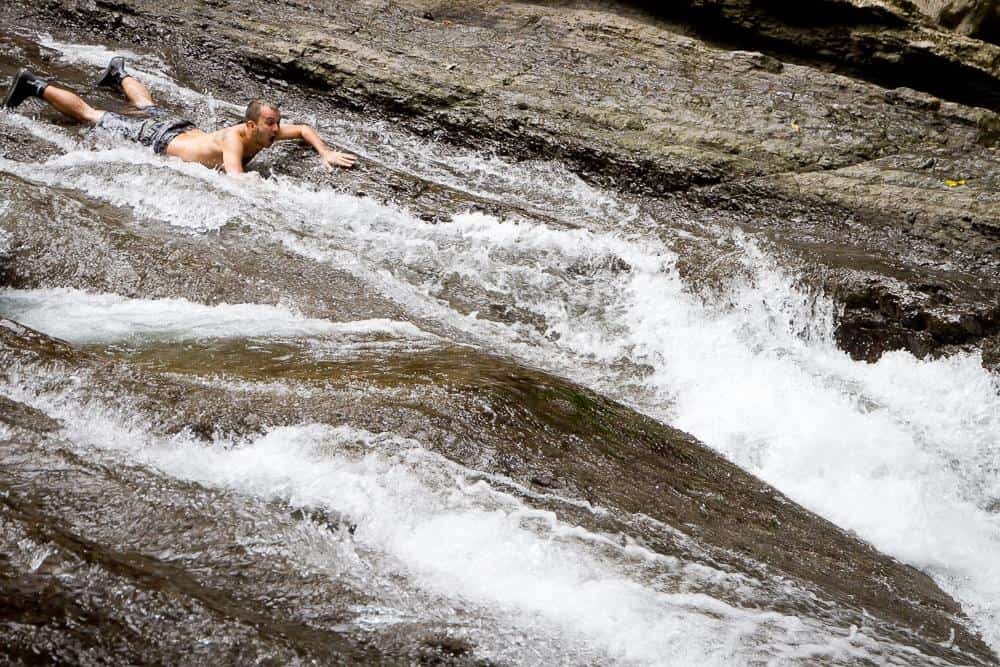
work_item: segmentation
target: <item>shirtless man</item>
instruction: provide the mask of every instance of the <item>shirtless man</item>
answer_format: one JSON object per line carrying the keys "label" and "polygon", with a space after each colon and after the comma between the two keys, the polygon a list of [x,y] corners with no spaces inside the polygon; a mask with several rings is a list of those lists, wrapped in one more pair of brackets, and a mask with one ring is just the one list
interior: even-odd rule
{"label": "shirtless man", "polygon": [[153,148],[155,153],[168,155],[216,169],[223,169],[230,175],[243,174],[247,163],[261,150],[280,140],[301,140],[311,145],[320,156],[325,165],[349,168],[355,165],[357,157],[329,149],[316,132],[308,125],[282,125],[280,111],[275,104],[253,100],[247,107],[244,123],[208,133],[197,128],[188,120],[171,115],[154,104],[149,91],[140,81],[125,72],[123,57],[114,57],[96,85],[120,88],[135,107],[144,112],[145,117],[136,118],[93,108],[76,94],[53,85],[24,69],[16,73],[2,107],[15,108],[29,96],[41,98],[58,111],[78,121],[92,123],[97,128]]}

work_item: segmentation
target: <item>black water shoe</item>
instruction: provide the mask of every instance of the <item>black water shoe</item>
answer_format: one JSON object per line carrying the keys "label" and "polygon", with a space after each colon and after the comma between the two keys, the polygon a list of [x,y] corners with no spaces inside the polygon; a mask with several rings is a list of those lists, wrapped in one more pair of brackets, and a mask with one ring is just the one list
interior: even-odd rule
{"label": "black water shoe", "polygon": [[102,86],[116,88],[120,87],[122,80],[128,75],[125,71],[125,61],[123,57],[117,56],[111,59],[100,79],[96,82],[95,86]]}
{"label": "black water shoe", "polygon": [[28,97],[33,96],[41,98],[44,91],[48,84],[48,82],[38,77],[27,69],[21,68],[17,73],[13,79],[7,94],[2,105],[5,108],[12,109],[17,107]]}

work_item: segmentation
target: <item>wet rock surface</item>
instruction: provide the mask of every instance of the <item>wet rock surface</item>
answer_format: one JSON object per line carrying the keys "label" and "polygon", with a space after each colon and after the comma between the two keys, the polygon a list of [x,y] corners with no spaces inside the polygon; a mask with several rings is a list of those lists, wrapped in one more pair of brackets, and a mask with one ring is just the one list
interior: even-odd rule
{"label": "wet rock surface", "polygon": [[75,285],[131,297],[164,298],[182,294],[190,300],[208,304],[249,302],[275,304],[292,297],[304,312],[316,317],[397,317],[399,309],[349,275],[318,262],[309,262],[272,244],[249,249],[232,239],[237,235],[224,229],[207,240],[170,234],[141,223],[123,224],[119,210],[88,199],[82,200],[56,192],[43,191],[22,180],[0,174],[0,195],[12,205],[39,213],[7,220],[13,243],[6,256],[5,286],[21,289]]}
{"label": "wet rock surface", "polygon": [[[1000,272],[997,129],[995,45],[932,28],[920,13],[878,3],[812,2],[789,11],[747,3],[684,3],[668,15],[643,5],[494,3],[360,3],[303,7],[292,2],[234,12],[228,3],[170,5],[133,1],[111,4],[84,2],[14,3],[9,23],[42,26],[54,32],[136,44],[168,38],[176,52],[163,54],[185,77],[236,99],[261,95],[370,112],[415,132],[516,157],[558,159],[591,180],[627,191],[666,197],[689,218],[704,216],[771,233],[776,242],[798,249],[845,306],[839,338],[855,357],[868,359],[901,347],[921,356],[977,344],[995,334],[998,305],[994,284]],[[417,206],[427,202],[429,217],[443,194],[413,181],[364,188]],[[921,323],[959,318],[973,323],[960,334],[935,335]],[[899,286],[897,272],[876,265],[901,267],[910,285],[941,284],[936,301]],[[887,310],[868,299],[872,280],[900,306]],[[952,96],[932,86],[953,81],[974,97]],[[830,72],[824,64],[881,82],[882,86]],[[847,249],[831,262],[829,244]],[[391,174],[379,173],[372,180],[399,181]]]}
{"label": "wet rock surface", "polygon": [[1000,44],[1000,8],[994,0],[920,0],[914,4],[937,24],[955,31],[961,34]]}
{"label": "wet rock surface", "polygon": [[[254,350],[235,345],[221,363],[219,350],[206,352],[202,366],[188,350],[183,368],[172,364],[169,348],[150,349],[127,363],[69,349],[35,332],[6,323],[0,330],[0,352],[6,367],[45,375],[83,377],[103,395],[110,387],[121,403],[154,415],[166,434],[211,423],[214,433],[251,434],[259,427],[318,421],[414,436],[450,459],[527,486],[559,487],[559,495],[648,517],[642,542],[656,551],[766,581],[777,575],[814,593],[813,602],[791,599],[768,602],[776,611],[855,625],[948,661],[953,647],[943,645],[955,626],[954,646],[973,664],[991,664],[993,654],[976,638],[956,626],[961,609],[925,575],[882,555],[854,537],[801,508],[681,432],[663,426],[572,384],[492,358],[454,349],[384,358],[376,365],[359,361],[319,364],[285,355],[282,369],[254,363]],[[143,469],[108,470],[75,456],[43,413],[9,400],[0,403],[2,421],[17,432],[31,433],[33,455],[15,437],[4,442],[6,510],[39,544],[54,544],[49,568],[82,557],[125,583],[91,583],[97,587],[139,587],[142,595],[165,596],[174,604],[197,607],[210,617],[198,631],[208,637],[233,630],[211,626],[214,621],[238,627],[239,644],[247,655],[294,653],[365,662],[407,655],[439,640],[406,634],[374,636],[364,645],[323,627],[347,621],[365,593],[307,581],[272,559],[260,561],[251,549],[235,562],[232,552],[216,561],[216,550],[251,539],[294,530],[296,519],[309,528],[337,526],[339,521],[307,512],[244,507],[248,500],[163,479],[152,480]],[[48,604],[29,595],[10,611],[8,622],[24,622],[30,616],[60,641],[76,647],[104,641],[103,624],[119,623],[112,608],[106,621],[88,623],[89,638],[59,631],[58,619],[94,613]],[[233,394],[198,381],[206,369],[234,380],[295,379],[301,390],[281,402],[255,391]],[[614,515],[590,514],[540,496],[539,506],[611,535],[635,530]],[[14,592],[49,580],[41,573],[6,580]],[[203,515],[198,508],[221,506],[242,518],[225,528],[226,515]],[[679,526],[701,546],[697,549],[659,524]],[[16,645],[57,652],[41,640],[24,637]],[[463,664],[474,655],[444,651],[446,664]],[[58,468],[43,490],[29,476]],[[148,514],[142,503],[167,503],[171,511]],[[164,552],[187,554],[182,563],[160,561]],[[111,655],[131,655],[121,647],[103,647]],[[332,607],[317,621],[315,605]],[[726,588],[704,590],[726,600]],[[561,470],[558,483],[548,470]],[[78,597],[79,591],[51,595]],[[363,387],[368,401],[356,400]],[[250,574],[266,566],[267,575]],[[372,387],[382,398],[372,401]]]}
{"label": "wet rock surface", "polygon": [[[280,3],[14,2],[1,21],[3,75],[29,64],[115,110],[122,102],[105,91],[86,90],[86,72],[60,61],[35,41],[41,29],[63,38],[158,52],[190,85],[232,100],[277,95],[286,106],[376,117],[422,136],[522,159],[558,160],[592,182],[614,188],[657,223],[686,232],[673,245],[683,256],[679,268],[694,290],[723,289],[729,264],[705,226],[739,228],[767,238],[790,268],[839,303],[837,342],[856,358],[876,361],[887,350],[906,349],[920,356],[981,348],[986,366],[999,364],[1000,180],[995,52],[989,45],[941,32],[893,5],[814,2],[788,13],[749,3],[690,3],[668,15],[644,3]],[[605,535],[631,535],[653,551],[767,582],[784,578],[816,596],[812,603],[771,590],[760,606],[842,627],[855,626],[949,663],[996,664],[996,657],[968,626],[958,605],[926,576],[812,514],[686,435],[559,377],[455,343],[321,361],[298,342],[199,341],[73,346],[4,319],[0,324],[0,373],[28,373],[54,394],[75,384],[96,403],[147,416],[155,437],[238,443],[279,427],[318,422],[410,436],[438,454],[522,488],[526,502]],[[27,662],[39,653],[75,663],[88,652],[134,662],[183,661],[189,633],[216,639],[203,655],[236,662],[484,664],[461,624],[476,613],[441,623],[395,622],[375,631],[357,632],[377,592],[313,572],[274,546],[290,536],[335,533],[349,543],[354,523],[320,508],[260,502],[131,467],[106,466],[80,456],[56,414],[0,396],[2,546],[0,572],[12,658]],[[203,236],[178,233],[115,205],[4,173],[0,178],[0,286],[20,289],[72,287],[145,299],[179,297],[203,304],[290,302],[303,315],[337,322],[369,318],[406,319],[401,306],[330,262],[312,260],[232,221]],[[304,151],[287,147],[258,168],[402,206],[431,223],[470,209],[566,227],[565,220],[421,178],[373,159],[332,179],[311,168]],[[546,328],[544,321],[497,294],[480,294],[445,275],[442,292],[455,310],[487,320]],[[0,157],[19,162],[43,162],[62,149],[0,123]],[[698,592],[746,605],[724,586],[705,585]],[[142,642],[152,626],[168,631],[152,648]],[[600,268],[623,275],[632,268],[620,258]],[[966,88],[933,85],[943,77],[963,78]],[[446,326],[429,319],[416,324],[439,334]],[[638,528],[623,517],[643,514],[652,520]],[[620,514],[595,515],[587,507],[615,507]],[[268,382],[300,391],[268,392]]]}
{"label": "wet rock surface", "polygon": [[[991,665],[992,653],[964,627],[959,606],[921,572],[897,562],[792,502],[689,437],[564,380],[459,345],[323,360],[295,341],[265,343],[235,340],[72,346],[5,319],[0,324],[0,365],[7,381],[28,376],[42,396],[75,387],[103,409],[146,416],[158,438],[197,438],[212,448],[285,426],[318,422],[407,436],[467,467],[543,493],[531,502],[603,535],[637,535],[655,552],[762,581],[793,581],[816,598],[787,597],[776,590],[754,604],[843,627],[852,624],[930,656]],[[373,602],[362,586],[330,585],[326,576],[274,558],[273,547],[301,533],[331,531],[350,541],[354,524],[321,509],[256,501],[81,454],[59,420],[19,400],[2,398],[5,546],[10,564],[3,578],[13,659],[39,654],[73,661],[86,652],[141,662],[181,655],[191,629],[208,640],[200,650],[216,659],[380,663],[483,664],[472,641],[451,624],[396,624],[373,635],[347,631]],[[204,302],[275,302],[277,289],[311,315],[335,319],[399,315],[396,307],[360,290],[352,277],[263,244],[247,248],[215,236],[178,237],[136,223],[125,211],[5,175],[0,190],[22,216],[6,218],[3,228],[13,241],[8,263],[9,284],[20,289],[70,285],[146,297],[181,293]],[[734,592],[709,583],[700,591],[727,600]],[[150,645],[139,639],[155,627],[164,641]],[[624,515],[594,514],[587,507],[614,507]],[[115,604],[97,603],[114,590]],[[170,269],[195,267],[187,277]],[[637,528],[627,517],[649,518]],[[581,503],[568,506],[549,493]],[[294,390],[272,393],[271,383]],[[25,623],[40,630],[20,632]]]}
{"label": "wet rock surface", "polygon": [[[345,634],[340,626],[369,600],[364,591],[337,584],[321,571],[309,573],[274,550],[265,559],[259,556],[269,541],[288,541],[295,532],[327,531],[316,522],[240,498],[159,477],[140,467],[113,467],[79,456],[50,426],[43,415],[20,403],[0,401],[0,419],[12,433],[0,441],[4,464],[0,479],[0,584],[4,599],[0,620],[4,639],[3,656],[15,664],[35,664],[39,661],[79,664],[188,662],[194,657],[228,663],[320,661],[324,664],[403,664],[428,652],[423,642],[436,639],[428,630],[415,627],[369,641]],[[487,663],[446,655],[438,664],[470,665]],[[10,348],[4,345],[4,362],[12,361]],[[34,340],[33,353],[43,353]]]}
{"label": "wet rock surface", "polygon": [[[269,343],[232,341],[70,346],[6,319],[0,325],[0,359],[5,372],[32,377],[49,391],[80,385],[105,407],[147,416],[162,437],[195,437],[209,445],[259,436],[276,427],[319,422],[413,437],[454,462],[550,493],[652,519],[641,531],[643,543],[657,552],[767,581],[777,574],[818,595],[816,604],[780,597],[765,602],[776,611],[871,629],[894,641],[949,660],[954,645],[966,660],[990,665],[991,652],[963,628],[952,645],[941,645],[961,620],[961,609],[925,575],[888,557],[797,505],[689,437],[563,380],[461,346],[325,360],[293,341]],[[8,433],[4,451],[8,550],[22,552],[30,542],[46,553],[43,567],[26,575],[13,564],[3,583],[11,601],[7,622],[37,624],[41,634],[12,633],[11,655],[74,656],[85,650],[136,661],[175,656],[177,626],[157,624],[160,617],[196,617],[207,655],[229,660],[310,658],[348,664],[427,660],[453,664],[480,664],[474,645],[447,627],[405,626],[362,638],[338,628],[356,621],[356,610],[370,603],[363,589],[334,587],[302,576],[292,561],[284,569],[250,551],[234,554],[229,544],[274,539],[299,530],[353,531],[353,525],[325,511],[298,507],[245,507],[246,499],[157,477],[139,467],[110,467],[79,456],[62,433],[63,424],[37,408],[3,397],[0,418]],[[205,303],[294,301],[309,315],[334,319],[400,316],[396,306],[362,290],[351,276],[269,246],[225,243],[225,234],[184,238],[138,224],[122,210],[5,175],[0,190],[20,215],[0,226],[12,240],[7,266],[8,286],[24,289],[68,285],[147,298],[180,294]],[[540,497],[537,505],[604,534],[635,534],[636,527],[615,516],[595,515]],[[110,589],[126,604],[142,603],[152,616],[134,618],[119,607],[95,606],[86,601]],[[166,643],[149,646],[138,641],[146,622],[167,633]],[[663,526],[678,526],[700,545],[696,550]],[[54,576],[87,568],[72,584]],[[270,382],[295,389],[276,395],[264,389]],[[726,588],[704,590],[726,600]],[[832,617],[824,600],[833,600],[838,611]],[[188,554],[180,564],[165,552]]]}

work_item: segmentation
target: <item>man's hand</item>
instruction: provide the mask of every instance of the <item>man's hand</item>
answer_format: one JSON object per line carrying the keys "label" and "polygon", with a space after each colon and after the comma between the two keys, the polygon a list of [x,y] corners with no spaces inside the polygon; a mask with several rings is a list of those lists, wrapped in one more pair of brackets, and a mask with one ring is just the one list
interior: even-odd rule
{"label": "man's hand", "polygon": [[321,158],[324,164],[329,167],[335,166],[345,168],[351,168],[356,165],[357,160],[356,156],[348,153],[343,153],[335,151],[328,151],[323,154]]}
{"label": "man's hand", "polygon": [[354,167],[357,161],[356,156],[348,153],[343,153],[329,149],[313,128],[307,125],[297,124],[281,125],[276,137],[277,140],[284,140],[299,139],[306,142],[314,148],[327,168],[337,167],[350,168]]}

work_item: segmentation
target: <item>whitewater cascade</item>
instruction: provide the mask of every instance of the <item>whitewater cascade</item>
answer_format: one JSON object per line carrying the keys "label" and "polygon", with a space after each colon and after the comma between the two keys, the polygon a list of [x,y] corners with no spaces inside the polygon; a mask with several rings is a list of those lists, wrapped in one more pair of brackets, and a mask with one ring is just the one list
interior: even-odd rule
{"label": "whitewater cascade", "polygon": [[[248,248],[277,246],[295,255],[338,268],[393,305],[397,312],[337,322],[304,314],[304,304],[203,304],[180,294],[162,298],[98,292],[72,287],[0,290],[0,315],[88,350],[125,356],[200,345],[223,354],[228,345],[310,359],[372,359],[391,350],[440,350],[457,347],[493,354],[571,380],[697,438],[808,509],[926,574],[959,601],[989,646],[1000,652],[1000,390],[974,353],[927,361],[896,351],[871,364],[853,361],[833,342],[834,306],[780,264],[765,240],[731,229],[695,229],[695,240],[717,244],[730,271],[722,288],[703,289],[677,268],[691,228],[652,220],[636,203],[588,185],[554,163],[514,163],[402,134],[386,124],[351,117],[328,118],[290,107],[285,116],[305,119],[365,160],[510,208],[510,215],[464,210],[435,221],[400,207],[288,176],[240,180],[16,112],[0,114],[0,121],[57,147],[60,155],[43,161],[0,159],[2,174],[130,211],[135,221],[210,241],[226,233]],[[17,366],[0,375],[0,394],[57,418],[80,456],[108,465],[145,465],[166,477],[345,518],[338,531],[305,529],[270,545],[305,568],[377,589],[382,603],[363,614],[371,628],[441,616],[466,628],[487,658],[517,663],[730,664],[732,660],[923,662],[885,637],[760,609],[758,600],[777,595],[806,598],[807,592],[683,562],[624,538],[572,523],[534,501],[561,504],[595,516],[617,511],[530,489],[507,478],[449,461],[412,436],[323,422],[274,427],[251,439],[161,434],[154,417],[83,388],[94,379],[48,377],[38,368]],[[129,62],[158,97],[188,108],[205,125],[223,123],[237,107],[179,85],[156,57],[132,53]],[[222,371],[195,379],[226,391],[267,393],[277,401],[304,389],[291,379],[235,380]],[[104,48],[45,40],[66,63],[98,67],[113,54]],[[703,592],[716,585],[734,596],[725,602]],[[511,317],[488,317],[483,304]],[[18,204],[5,201],[0,216]]]}

